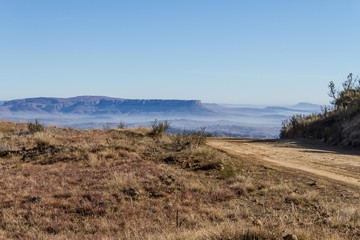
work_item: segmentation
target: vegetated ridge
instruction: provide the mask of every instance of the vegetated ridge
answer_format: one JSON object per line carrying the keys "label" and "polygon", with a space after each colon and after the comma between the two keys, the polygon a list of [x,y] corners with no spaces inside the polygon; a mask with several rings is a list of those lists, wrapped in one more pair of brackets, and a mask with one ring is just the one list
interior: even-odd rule
{"label": "vegetated ridge", "polygon": [[337,90],[333,82],[329,82],[329,95],[332,99],[330,107],[324,106],[321,113],[309,115],[295,115],[283,122],[283,125],[280,134],[280,138],[311,138],[320,139],[331,144],[356,148],[360,148],[360,81],[358,77],[354,78],[353,74],[349,74],[346,81],[343,82],[342,89]]}

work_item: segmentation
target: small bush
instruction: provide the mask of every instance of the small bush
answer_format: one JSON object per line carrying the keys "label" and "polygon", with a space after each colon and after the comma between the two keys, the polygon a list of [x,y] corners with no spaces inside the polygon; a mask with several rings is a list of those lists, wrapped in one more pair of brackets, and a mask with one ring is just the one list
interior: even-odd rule
{"label": "small bush", "polygon": [[160,121],[156,119],[152,124],[152,129],[149,135],[153,137],[161,137],[170,127],[170,122],[166,120],[164,121]]}
{"label": "small bush", "polygon": [[47,147],[53,145],[54,145],[55,141],[53,137],[48,133],[41,131],[34,134],[34,139],[37,146],[38,147]]}
{"label": "small bush", "polygon": [[45,129],[44,125],[43,125],[36,119],[34,123],[30,122],[29,124],[28,122],[28,129],[31,134],[38,132],[43,132]]}
{"label": "small bush", "polygon": [[241,174],[242,169],[237,167],[226,164],[224,164],[222,169],[221,170],[221,175],[224,179],[228,179],[235,178]]}
{"label": "small bush", "polygon": [[120,129],[126,129],[127,128],[127,124],[124,122],[122,121],[118,123],[117,128]]}
{"label": "small bush", "polygon": [[200,131],[184,131],[177,134],[172,135],[171,137],[173,150],[177,151],[181,151],[189,147],[193,147],[200,146],[204,145],[208,136],[205,132],[205,129],[202,128]]}
{"label": "small bush", "polygon": [[131,199],[134,200],[138,198],[142,189],[139,179],[134,173],[125,173],[121,174],[117,172],[115,172],[112,177],[108,182],[108,186],[111,192],[115,193],[119,193],[121,192],[123,193]]}

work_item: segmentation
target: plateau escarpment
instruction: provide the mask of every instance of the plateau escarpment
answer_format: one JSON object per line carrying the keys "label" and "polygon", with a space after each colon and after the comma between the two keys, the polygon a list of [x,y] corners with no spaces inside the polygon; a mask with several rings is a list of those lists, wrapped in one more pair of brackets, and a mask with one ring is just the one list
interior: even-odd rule
{"label": "plateau escarpment", "polygon": [[211,111],[202,106],[201,102],[198,100],[163,100],[153,99],[149,100],[133,99],[127,99],[92,96],[81,96],[83,97],[65,98],[31,98],[8,101],[3,104],[0,108],[0,110],[8,111],[18,113],[24,112],[31,113],[43,113],[80,114],[108,114],[141,113],[190,113],[194,114],[207,113],[211,113]]}

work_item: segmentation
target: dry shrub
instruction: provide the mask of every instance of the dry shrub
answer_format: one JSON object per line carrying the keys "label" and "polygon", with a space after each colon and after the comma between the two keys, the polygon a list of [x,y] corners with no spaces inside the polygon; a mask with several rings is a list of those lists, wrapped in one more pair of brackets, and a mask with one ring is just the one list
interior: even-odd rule
{"label": "dry shrub", "polygon": [[156,119],[155,120],[151,126],[151,130],[149,134],[149,136],[157,138],[161,137],[170,127],[170,122],[166,120],[164,121],[160,121]]}
{"label": "dry shrub", "polygon": [[101,158],[99,158],[98,154],[94,153],[88,153],[85,158],[88,165],[89,166],[94,167],[98,167],[104,164],[103,163],[103,162]]}
{"label": "dry shrub", "polygon": [[52,134],[51,134],[47,132],[36,132],[34,135],[34,139],[37,146],[46,146],[55,145],[55,141],[56,142]]}
{"label": "dry shrub", "polygon": [[285,203],[293,203],[297,205],[306,205],[316,203],[319,201],[319,197],[318,193],[314,191],[311,191],[304,194],[301,194],[293,192],[285,198]]}
{"label": "dry shrub", "polygon": [[235,197],[235,193],[229,189],[227,188],[221,187],[217,187],[215,188],[209,189],[209,191],[207,193],[207,200],[211,203],[217,203],[227,201]]}
{"label": "dry shrub", "polygon": [[177,134],[174,134],[170,135],[171,141],[172,141],[171,146],[173,150],[177,151],[181,151],[187,148],[192,147],[196,147],[204,145],[206,142],[207,136],[204,131],[184,131]]}
{"label": "dry shrub", "polygon": [[141,158],[138,153],[134,152],[131,152],[123,150],[118,150],[117,149],[116,154],[119,159],[125,161],[123,160],[132,161],[137,161],[141,160]]}
{"label": "dry shrub", "polygon": [[251,192],[255,191],[255,188],[252,183],[252,179],[251,178],[240,175],[239,175],[227,181],[228,187],[238,195],[246,195]]}
{"label": "dry shrub", "polygon": [[32,122],[28,123],[28,129],[29,133],[33,134],[37,132],[41,132],[45,130],[44,124],[43,126],[38,120],[34,120],[36,121],[33,124]]}
{"label": "dry shrub", "polygon": [[[248,228],[242,227],[242,223],[237,222],[235,223],[230,223],[215,225],[209,225],[203,228],[196,230],[187,230],[160,236],[157,239],[162,240],[223,240],[234,240],[232,239],[241,240],[272,240],[278,239],[268,231],[264,229],[258,228]],[[157,236],[153,238],[150,239],[156,239]]]}
{"label": "dry shrub", "polygon": [[206,186],[202,183],[199,181],[187,181],[185,186],[187,190],[195,192],[205,192],[206,190]]}
{"label": "dry shrub", "polygon": [[195,159],[197,159],[202,162],[207,162],[212,161],[215,159],[221,159],[220,155],[219,154],[216,150],[206,147],[199,147],[197,148],[193,148],[191,152],[191,157]]}
{"label": "dry shrub", "polygon": [[4,122],[0,121],[0,133],[6,134],[11,133],[16,131],[16,125],[12,123],[8,122]]}
{"label": "dry shrub", "polygon": [[343,208],[335,208],[328,210],[330,216],[329,217],[329,224],[334,227],[345,226],[359,226],[360,224],[360,208],[352,207],[348,207],[344,206]]}
{"label": "dry shrub", "polygon": [[122,192],[123,193],[128,196],[132,198],[137,198],[142,190],[141,183],[140,185],[139,178],[135,174],[131,172],[127,173],[123,173],[115,172],[112,177],[108,182],[108,186],[111,192],[118,193]]}
{"label": "dry shrub", "polygon": [[181,152],[174,154],[176,155],[172,158],[178,159],[176,158],[182,159],[185,161],[179,160],[183,163],[184,167],[189,168],[195,170],[207,171],[216,170],[220,171],[223,167],[223,160],[225,159],[225,155],[221,154],[217,151],[206,146],[201,146],[203,147],[195,147],[189,148]]}
{"label": "dry shrub", "polygon": [[275,193],[285,193],[289,192],[291,188],[288,183],[282,183],[280,184],[272,185],[271,184],[267,190],[272,192]]}
{"label": "dry shrub", "polygon": [[221,175],[224,179],[228,179],[235,178],[241,174],[242,170],[242,168],[238,166],[230,165],[232,164],[224,164],[222,168],[220,173]]}

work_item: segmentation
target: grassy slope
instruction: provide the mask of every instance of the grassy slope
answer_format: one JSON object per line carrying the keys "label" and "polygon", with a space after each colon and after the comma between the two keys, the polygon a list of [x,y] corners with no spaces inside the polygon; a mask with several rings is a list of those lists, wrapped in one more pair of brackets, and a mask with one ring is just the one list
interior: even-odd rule
{"label": "grassy slope", "polygon": [[195,146],[179,147],[179,139],[164,136],[159,139],[149,138],[147,129],[125,130],[102,130],[82,131],[49,127],[43,132],[28,134],[26,125],[0,122],[0,238],[27,239],[225,239],[278,239],[287,232],[295,233],[300,239],[355,239],[360,237],[360,216],[358,189],[324,182],[321,187],[312,184],[311,177],[301,176],[295,177],[293,172],[271,169],[247,156],[237,159],[203,145]]}
{"label": "grassy slope", "polygon": [[331,144],[354,148],[360,148],[360,106],[357,112],[349,116],[340,111],[335,111],[331,112],[326,115],[321,114],[317,115],[303,116],[293,116],[290,121],[285,123],[282,129],[280,136],[282,138],[305,138],[320,139]]}
{"label": "grassy slope", "polygon": [[333,99],[332,104],[334,105],[330,109],[326,107],[324,108],[323,113],[306,116],[297,115],[293,116],[288,120],[284,121],[282,129],[280,133],[280,138],[313,138],[320,139],[331,144],[360,149],[360,78],[353,78],[353,74],[349,74],[347,80],[342,84],[343,89],[339,91],[335,89],[335,85],[331,82],[329,83],[330,95]]}

